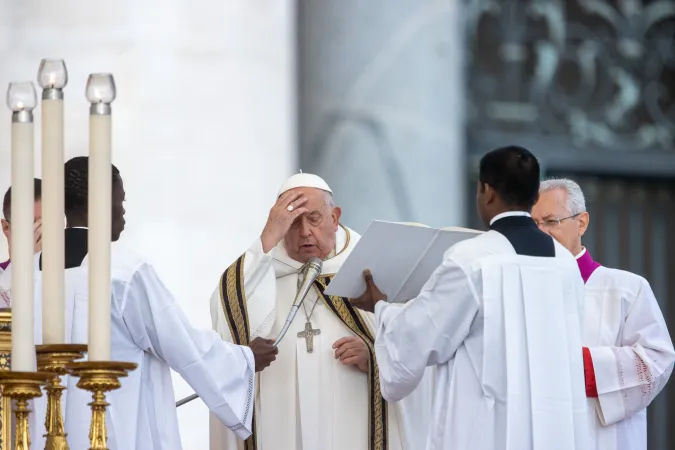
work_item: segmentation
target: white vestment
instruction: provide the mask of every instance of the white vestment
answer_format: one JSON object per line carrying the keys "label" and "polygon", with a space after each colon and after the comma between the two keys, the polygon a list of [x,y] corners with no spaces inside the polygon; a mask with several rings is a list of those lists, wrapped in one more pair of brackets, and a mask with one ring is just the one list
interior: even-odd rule
{"label": "white vestment", "polygon": [[[213,330],[197,330],[192,327],[173,297],[147,262],[113,242],[111,264],[111,360],[136,363],[138,367],[125,378],[120,379],[122,387],[107,394],[109,405],[106,415],[109,450],[180,450],[181,445],[170,368],[179,373],[197,393],[215,415],[244,439],[250,434],[253,408],[254,359],[251,349],[223,342]],[[65,343],[86,343],[88,339],[88,258],[80,266],[66,270]],[[65,425],[70,449],[89,449],[89,433],[91,393],[76,387],[77,377],[65,377],[67,388],[63,400]],[[44,448],[44,424],[46,401],[44,396],[35,401],[35,413],[31,415],[32,448]],[[38,275],[35,290],[36,344],[41,342],[41,276]]]}
{"label": "white vestment", "polygon": [[[4,271],[0,267],[0,308],[7,308],[11,307],[11,295],[12,273],[12,267],[11,262]],[[39,270],[39,253],[34,255],[34,270],[36,274]]]}
{"label": "white vestment", "polygon": [[585,322],[583,344],[590,349],[595,376],[598,398],[588,398],[592,434],[596,450],[647,450],[647,419],[646,408],[661,390],[670,377],[675,359],[675,351],[662,314],[649,284],[644,278],[629,272],[599,266],[586,282]]}
{"label": "white vestment", "polygon": [[11,306],[10,292],[11,288],[11,263],[6,270],[0,269],[0,308],[7,308]]}
{"label": "white vestment", "polygon": [[437,365],[436,393],[433,417],[426,446],[427,450],[587,450],[589,443],[581,343],[583,284],[573,257],[560,244],[555,243],[556,257],[534,257],[517,255],[507,238],[494,230],[452,246],[418,296],[401,309],[382,301],[376,304],[377,337],[376,349],[383,395],[392,401],[403,398],[415,388],[426,367]]}
{"label": "white vestment", "polygon": [[[355,367],[342,365],[334,356],[333,343],[344,336],[356,336],[332,311],[314,287],[307,296],[285,337],[280,343],[277,360],[258,374],[256,404],[257,450],[369,450],[370,444],[369,422],[370,418],[368,375]],[[244,255],[243,280],[248,316],[250,335],[275,339],[286,319],[298,288],[298,275],[303,265],[288,256],[282,242],[268,254],[263,253],[261,242],[259,238]],[[433,369],[428,374],[415,393],[402,402],[387,403],[388,450],[417,450],[423,445],[431,418],[433,393]],[[322,271],[324,275],[336,273],[360,237],[354,231],[340,226],[336,238],[336,254],[324,261]],[[226,450],[244,449],[244,444],[218,423],[211,420],[211,450]],[[211,313],[214,327],[224,339],[232,341],[232,333],[224,311],[224,305],[219,286],[211,299]],[[314,329],[320,329],[320,334],[314,337],[314,351],[308,354],[305,339],[297,336],[305,327],[306,313],[313,310],[310,321]],[[374,330],[373,315],[357,311],[372,337]]]}

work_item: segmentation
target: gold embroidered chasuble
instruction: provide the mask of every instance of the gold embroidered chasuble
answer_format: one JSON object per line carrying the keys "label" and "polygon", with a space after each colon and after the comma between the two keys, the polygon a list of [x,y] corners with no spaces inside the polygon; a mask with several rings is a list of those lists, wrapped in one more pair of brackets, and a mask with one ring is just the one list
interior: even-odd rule
{"label": "gold embroidered chasuble", "polygon": [[[369,450],[388,450],[388,418],[387,403],[382,397],[380,390],[379,373],[374,350],[374,337],[368,327],[362,312],[354,309],[346,298],[325,295],[324,291],[334,274],[323,274],[314,282],[314,287],[319,295],[319,299],[339,321],[366,343],[370,356],[368,376],[368,399],[369,411],[368,418]],[[244,286],[244,271],[245,255],[242,255],[231,265],[226,269],[221,278],[219,288],[221,307],[226,318],[233,342],[240,345],[248,345],[250,339],[255,330],[251,330]],[[254,411],[253,428],[253,435],[245,441],[244,450],[257,450],[256,427],[256,419]],[[350,231],[344,227],[343,228],[347,235],[345,250],[350,242]],[[293,338],[288,334],[285,339]]]}

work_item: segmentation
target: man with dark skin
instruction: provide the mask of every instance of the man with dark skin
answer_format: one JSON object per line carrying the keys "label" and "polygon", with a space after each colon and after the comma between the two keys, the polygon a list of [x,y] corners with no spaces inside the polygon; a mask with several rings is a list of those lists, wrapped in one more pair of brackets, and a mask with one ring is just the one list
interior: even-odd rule
{"label": "man with dark skin", "polygon": [[[260,372],[274,361],[278,352],[271,340],[253,339],[247,347],[223,342],[215,332],[193,328],[176,302],[147,261],[117,242],[125,226],[125,190],[119,170],[112,165],[111,284],[111,360],[136,363],[138,367],[124,380],[124,387],[111,394],[108,424],[109,436],[108,447],[112,450],[164,450],[181,448],[170,369],[176,371],[199,395],[212,412],[243,440],[252,432],[253,387],[255,372]],[[84,344],[88,339],[88,157],[76,157],[65,163],[65,209],[67,225],[65,232],[66,302],[66,323],[72,323],[67,341]],[[88,431],[80,424],[90,415],[86,393],[75,386],[77,379],[68,379],[66,423],[71,448],[89,448]],[[36,316],[41,316],[40,301],[36,301]],[[44,417],[37,406],[36,417]],[[41,293],[40,287],[36,285],[36,293]]]}
{"label": "man with dark skin", "polygon": [[[66,176],[68,192],[66,194],[65,212],[66,216],[66,249],[77,244],[77,240],[71,238],[78,228],[86,232],[88,226],[88,222],[86,172],[85,166],[88,162],[86,157],[72,158],[66,165]],[[121,176],[118,169],[113,165],[112,202],[112,212],[111,241],[115,242],[119,240],[126,224],[124,203],[126,199],[126,194]],[[276,358],[272,357],[279,351],[271,345],[273,341],[259,338],[252,341],[250,347],[254,354],[256,365],[256,371],[260,371],[269,365]],[[66,251],[66,258],[74,252]]]}
{"label": "man with dark skin", "polygon": [[374,313],[378,327],[375,344],[383,395],[388,401],[404,399],[415,389],[426,367],[435,367],[437,372],[434,412],[426,449],[445,450],[463,449],[493,450],[545,448],[549,450],[584,450],[588,448],[588,430],[580,331],[583,300],[583,284],[572,256],[565,248],[539,229],[529,214],[538,197],[540,170],[536,158],[527,149],[511,146],[490,151],[481,159],[477,195],[477,206],[481,218],[490,231],[456,244],[447,250],[441,262],[419,293],[402,308],[387,304],[386,297],[377,287],[370,272],[364,272],[367,288],[361,297],[350,300],[353,306]]}

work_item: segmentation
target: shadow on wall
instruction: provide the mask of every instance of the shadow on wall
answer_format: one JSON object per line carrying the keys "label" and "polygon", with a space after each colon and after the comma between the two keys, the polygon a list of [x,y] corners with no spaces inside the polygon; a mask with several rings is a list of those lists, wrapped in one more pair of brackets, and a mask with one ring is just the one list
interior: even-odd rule
{"label": "shadow on wall", "polygon": [[348,126],[357,127],[374,145],[364,146],[380,164],[368,166],[369,171],[377,171],[379,176],[383,178],[386,188],[380,192],[387,193],[388,201],[393,202],[397,215],[401,218],[413,218],[413,212],[412,203],[405,185],[400,161],[396,157],[384,126],[374,118],[366,114],[350,111],[334,111],[326,115],[318,129],[318,134],[310,146],[310,156],[309,167],[317,168],[319,173],[335,173],[329,169],[337,164],[345,151],[345,147],[339,146],[331,151],[330,147],[336,136]]}

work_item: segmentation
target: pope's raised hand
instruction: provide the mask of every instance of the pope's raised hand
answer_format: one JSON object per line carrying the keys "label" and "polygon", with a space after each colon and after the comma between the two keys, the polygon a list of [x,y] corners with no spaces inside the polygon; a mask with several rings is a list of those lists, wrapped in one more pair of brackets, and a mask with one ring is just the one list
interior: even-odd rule
{"label": "pope's raised hand", "polygon": [[275,247],[284,237],[297,217],[307,212],[307,208],[302,207],[308,200],[301,191],[295,190],[290,190],[281,195],[270,211],[267,222],[261,235],[261,239],[264,253],[267,253]]}
{"label": "pope's raised hand", "polygon": [[259,372],[270,365],[275,360],[278,353],[278,348],[274,346],[274,341],[257,337],[249,343],[249,347],[252,351],[254,355],[255,365],[255,371]]}
{"label": "pope's raised hand", "polygon": [[366,269],[363,273],[366,284],[366,290],[359,298],[353,298],[349,300],[352,305],[367,312],[374,312],[374,308],[376,303],[381,300],[386,300],[387,296],[381,292],[374,282],[373,277],[370,271]]}

